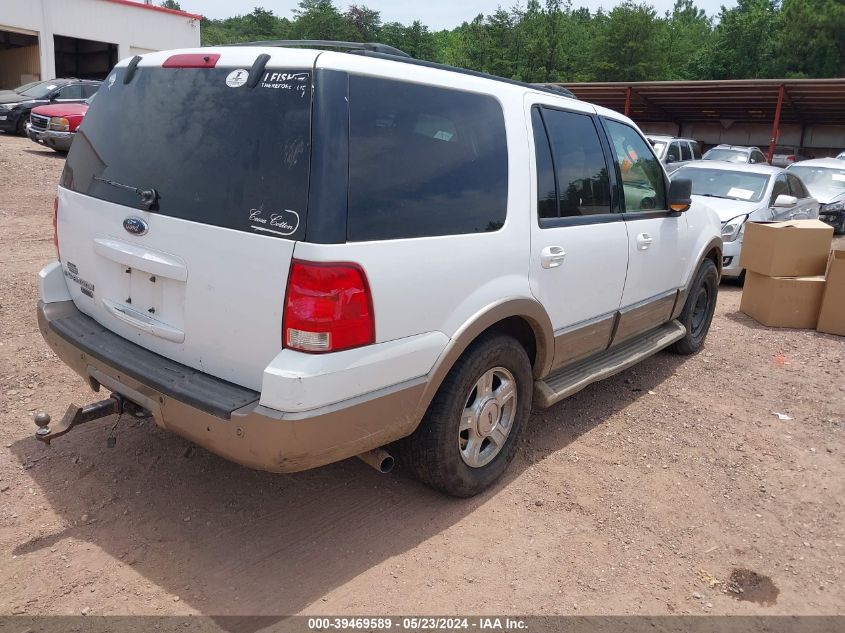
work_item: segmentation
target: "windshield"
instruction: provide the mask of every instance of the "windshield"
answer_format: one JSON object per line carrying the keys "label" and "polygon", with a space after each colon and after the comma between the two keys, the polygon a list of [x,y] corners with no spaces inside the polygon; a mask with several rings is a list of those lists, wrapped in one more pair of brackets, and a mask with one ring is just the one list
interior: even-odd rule
{"label": "windshield", "polygon": [[31,82],[18,87],[14,89],[14,93],[20,94],[33,87],[44,82],[38,81],[34,81],[36,82]]}
{"label": "windshield", "polygon": [[56,84],[48,81],[46,82],[41,82],[34,85],[21,86],[21,88],[27,88],[18,93],[22,96],[33,99],[44,99],[54,90],[59,86]]}
{"label": "windshield", "polygon": [[821,167],[799,166],[793,166],[789,168],[789,172],[793,173],[801,179],[814,197],[825,199],[834,197],[845,193],[845,166],[841,169]]}
{"label": "windshield", "polygon": [[116,69],[116,80],[99,90],[69,153],[61,185],[80,193],[128,207],[143,208],[138,190],[155,190],[160,214],[269,236],[302,239],[307,201],[310,153],[311,71],[302,69],[272,72],[281,80],[252,87],[245,86],[246,71],[228,68],[190,69],[140,68],[128,85],[123,83],[124,68]]}
{"label": "windshield", "polygon": [[703,157],[704,160],[715,160],[738,163],[748,163],[748,155],[745,151],[729,149],[718,149],[714,148],[705,153]]}
{"label": "windshield", "polygon": [[759,202],[763,197],[766,191],[770,176],[766,174],[716,169],[695,168],[689,167],[680,169],[672,174],[671,179],[685,178],[692,180],[692,194],[719,198],[752,202]]}

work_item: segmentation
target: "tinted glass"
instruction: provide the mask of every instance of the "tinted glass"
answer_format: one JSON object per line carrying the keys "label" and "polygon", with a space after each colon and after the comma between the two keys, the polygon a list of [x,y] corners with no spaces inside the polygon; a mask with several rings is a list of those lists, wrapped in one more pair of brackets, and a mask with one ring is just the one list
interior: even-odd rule
{"label": "tinted glass", "polygon": [[681,145],[681,149],[682,153],[681,158],[684,161],[692,160],[692,155],[691,151],[687,142],[683,142],[679,145]]}
{"label": "tinted glass", "polygon": [[117,80],[99,91],[72,146],[62,179],[62,185],[78,192],[128,207],[141,208],[139,195],[108,182],[159,192],[160,214],[277,237],[299,238],[304,232],[310,153],[310,71],[288,70],[286,80],[252,87],[226,85],[232,69],[176,69],[140,68],[127,86],[122,79],[125,69],[116,70]]}
{"label": "tinted glass", "polygon": [[692,148],[693,158],[696,160],[701,160],[702,156],[701,150],[699,144],[696,142],[691,142],[690,144]]}
{"label": "tinted glass", "polygon": [[86,84],[82,86],[83,98],[87,99],[94,95],[97,91],[99,87],[98,85]]}
{"label": "tinted glass", "polygon": [[667,162],[675,162],[679,161],[681,156],[680,147],[678,142],[674,142],[670,144],[669,149],[667,153]]}
{"label": "tinted glass", "polygon": [[594,122],[590,115],[547,109],[543,109],[542,114],[548,132],[557,179],[559,210],[560,217],[610,213],[610,188],[606,161]]}
{"label": "tinted glass", "polygon": [[625,200],[625,210],[628,212],[662,210],[666,210],[666,199],[664,173],[658,161],[647,143],[632,127],[607,118],[607,125],[622,181]]}
{"label": "tinted glass", "polygon": [[537,176],[538,200],[538,218],[554,218],[558,216],[557,193],[553,161],[546,131],[539,108],[534,107],[532,111],[532,123],[534,136]]}
{"label": "tinted glass", "polygon": [[83,88],[81,84],[74,84],[62,88],[58,95],[57,99],[83,99]]}
{"label": "tinted glass", "polygon": [[504,225],[507,205],[508,156],[503,113],[498,101],[489,96],[377,78],[351,76],[349,86],[350,118],[348,218],[347,238],[352,241],[375,240],[494,231]]}
{"label": "tinted glass", "polygon": [[790,194],[791,195],[799,199],[810,197],[808,192],[799,178],[792,174],[787,174],[786,176],[789,188]]}
{"label": "tinted glass", "polygon": [[680,178],[692,180],[692,194],[709,197],[735,200],[759,202],[763,197],[767,188],[770,176],[758,173],[711,168],[701,168],[689,166],[675,171],[671,176],[672,181]]}
{"label": "tinted glass", "polygon": [[786,179],[785,175],[781,175],[777,177],[773,187],[772,196],[771,194],[770,204],[773,205],[779,195],[790,195],[789,188]]}
{"label": "tinted glass", "polygon": [[763,164],[767,163],[766,157],[762,153],[758,151],[754,151],[752,154],[753,162],[756,164]]}

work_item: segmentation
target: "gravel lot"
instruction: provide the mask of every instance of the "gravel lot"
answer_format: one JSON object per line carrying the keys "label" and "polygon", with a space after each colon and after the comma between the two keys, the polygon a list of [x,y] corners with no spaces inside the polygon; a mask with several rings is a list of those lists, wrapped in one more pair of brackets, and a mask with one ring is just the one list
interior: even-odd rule
{"label": "gravel lot", "polygon": [[[70,402],[89,403],[95,396],[43,343],[35,322],[36,272],[54,256],[51,219],[54,191],[64,160],[26,139],[0,134],[0,614],[494,614],[843,614],[845,554],[845,338],[805,331],[764,329],[738,311],[741,289],[723,284],[707,347],[691,359],[663,354],[533,416],[521,451],[504,480],[487,494],[463,502],[438,495],[399,472],[384,477],[355,460],[296,475],[271,475],[235,466],[148,423],[121,423],[115,448],[105,448],[111,421],[87,425],[46,447],[34,441],[31,414],[38,407],[59,416]],[[781,422],[773,412],[787,413],[795,419]]]}

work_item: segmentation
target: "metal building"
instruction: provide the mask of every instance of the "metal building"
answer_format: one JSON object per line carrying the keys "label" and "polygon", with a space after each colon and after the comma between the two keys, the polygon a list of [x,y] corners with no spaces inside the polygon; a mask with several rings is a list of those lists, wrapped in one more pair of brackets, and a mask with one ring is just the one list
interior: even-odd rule
{"label": "metal building", "polygon": [[845,79],[768,79],[762,80],[679,81],[651,82],[562,84],[582,99],[617,110],[629,116],[646,132],[683,136],[696,139],[706,147],[722,143],[759,146],[771,156],[776,146],[802,148],[808,157],[834,156],[845,147]]}
{"label": "metal building", "polygon": [[137,54],[168,49],[200,46],[200,15],[167,9],[151,4],[129,0],[1,0],[0,5],[0,89],[10,89],[35,80],[68,77],[103,79],[118,60]]}

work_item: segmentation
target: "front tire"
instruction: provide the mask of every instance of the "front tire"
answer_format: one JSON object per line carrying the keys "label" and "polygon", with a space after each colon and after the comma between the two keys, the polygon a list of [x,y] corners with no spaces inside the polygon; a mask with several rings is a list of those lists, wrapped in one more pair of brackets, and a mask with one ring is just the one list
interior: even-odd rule
{"label": "front tire", "polygon": [[416,431],[400,443],[400,459],[419,480],[441,491],[457,497],[471,497],[486,489],[500,477],[516,454],[519,439],[530,413],[533,390],[532,368],[526,352],[519,342],[510,336],[495,334],[477,340],[458,361],[444,380]]}
{"label": "front tire", "polygon": [[690,355],[699,351],[703,345],[709,329],[715,309],[718,293],[719,275],[715,263],[708,258],[703,261],[696,274],[684,307],[678,320],[686,327],[687,332],[684,337],[669,347],[669,351],[682,355]]}

